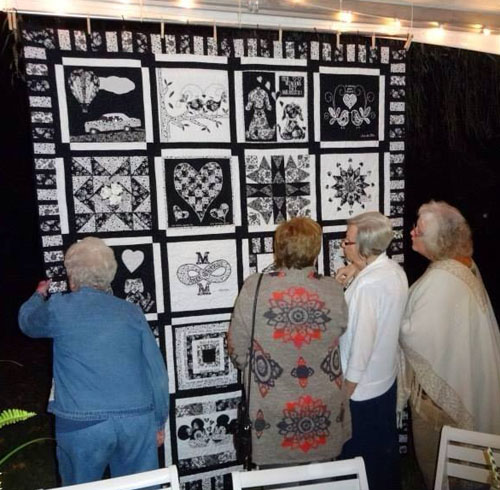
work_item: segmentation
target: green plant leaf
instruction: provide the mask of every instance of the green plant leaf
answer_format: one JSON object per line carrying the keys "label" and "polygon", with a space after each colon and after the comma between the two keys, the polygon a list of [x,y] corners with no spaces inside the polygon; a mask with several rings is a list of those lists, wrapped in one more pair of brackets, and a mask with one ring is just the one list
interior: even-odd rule
{"label": "green plant leaf", "polygon": [[36,413],[18,409],[5,409],[0,414],[0,428],[1,428],[7,425],[14,424],[18,422],[24,421],[36,415]]}
{"label": "green plant leaf", "polygon": [[54,440],[53,438],[45,437],[41,437],[43,438],[39,438],[32,440],[20,445],[12,450],[0,459],[0,466],[1,466],[11,457],[15,454],[20,451],[24,448],[32,444],[48,440]]}

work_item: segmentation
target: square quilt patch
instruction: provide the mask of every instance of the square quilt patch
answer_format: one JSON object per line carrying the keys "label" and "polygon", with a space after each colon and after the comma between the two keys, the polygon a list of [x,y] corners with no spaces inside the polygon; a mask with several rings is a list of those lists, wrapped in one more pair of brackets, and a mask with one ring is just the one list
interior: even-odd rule
{"label": "square quilt patch", "polygon": [[306,150],[286,149],[268,149],[264,150],[245,150],[246,202],[246,209],[249,231],[273,231],[277,224],[295,216],[306,216],[316,219],[315,174],[314,156],[308,154]]}
{"label": "square quilt patch", "polygon": [[239,72],[235,73],[236,97],[236,107],[238,123],[238,142],[287,142],[291,143],[308,142],[308,100],[307,79],[306,72],[288,71],[283,66],[283,71],[253,70]]}
{"label": "square quilt patch", "polygon": [[146,149],[146,143],[153,140],[152,127],[149,71],[141,66],[140,60],[125,59],[85,58],[62,58],[62,64],[55,66],[55,70],[61,123],[61,139],[63,143],[69,143],[72,150]]}
{"label": "square quilt patch", "polygon": [[[228,356],[227,350],[226,335],[229,325],[230,315],[216,315],[218,316],[201,317],[188,319],[176,318],[173,327],[173,333],[175,341],[175,352],[178,389],[184,390],[226,386],[237,382],[237,372]],[[213,321],[218,317],[222,321]]]}
{"label": "square quilt patch", "polygon": [[156,69],[160,126],[160,141],[165,142],[230,142],[230,119],[228,74],[226,70],[183,68],[159,68]]}
{"label": "square quilt patch", "polygon": [[213,149],[202,150],[192,149],[186,150],[175,149],[163,152],[165,157],[156,159],[156,167],[158,202],[159,228],[166,230],[168,236],[180,236],[204,233],[211,234],[234,232],[235,226],[241,224],[241,215],[239,197],[239,171],[236,157],[232,157],[229,150]]}
{"label": "square quilt patch", "polygon": [[103,157],[72,157],[71,162],[71,175],[76,231],[80,233],[99,233],[123,231],[138,231],[151,230],[152,226],[150,184],[148,158],[144,156],[107,156]]}
{"label": "square quilt patch", "polygon": [[140,306],[148,320],[157,320],[159,313],[164,313],[163,286],[163,277],[160,244],[154,243],[151,237],[140,237],[136,238],[110,238],[104,239],[107,245],[113,248],[118,265],[117,273],[112,284],[113,291],[115,295]]}
{"label": "square quilt patch", "polygon": [[224,393],[183,399],[179,398],[175,400],[175,413],[178,460],[179,470],[183,471],[211,467],[236,461],[236,454],[233,443],[233,437],[231,432],[236,422],[238,404],[241,398],[241,393],[237,391],[230,393]]}
{"label": "square quilt patch", "polygon": [[352,147],[379,146],[379,141],[384,140],[385,122],[385,76],[380,75],[380,70],[361,68],[357,69],[324,67],[314,75],[315,85],[315,140],[320,143],[322,147]]}
{"label": "square quilt patch", "polygon": [[167,244],[167,250],[169,271],[170,297],[172,311],[182,311],[209,310],[221,308],[232,308],[238,292],[238,279],[236,245],[235,240],[199,240],[191,242],[186,241]]}
{"label": "square quilt patch", "polygon": [[379,211],[379,162],[380,156],[378,152],[373,153],[327,154],[321,155],[320,167],[321,195],[321,205],[322,217],[324,221],[343,220],[362,212],[371,211]]}

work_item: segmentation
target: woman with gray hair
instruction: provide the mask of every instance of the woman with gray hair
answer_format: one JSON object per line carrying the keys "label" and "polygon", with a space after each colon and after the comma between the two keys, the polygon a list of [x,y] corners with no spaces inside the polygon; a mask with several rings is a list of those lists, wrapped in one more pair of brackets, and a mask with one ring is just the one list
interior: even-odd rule
{"label": "woman with gray hair", "polygon": [[428,490],[433,486],[441,427],[447,425],[477,431],[500,434],[500,335],[494,313],[477,267],[472,259],[473,244],[468,223],[457,209],[444,202],[431,201],[419,208],[417,224],[411,230],[412,248],[431,262],[425,273],[412,285],[400,332],[401,358],[398,405],[401,410],[409,397],[412,411],[413,437],[416,455]]}
{"label": "woman with gray hair", "polygon": [[57,294],[47,299],[50,281],[41,281],[32,297],[22,305],[19,315],[20,329],[31,338],[47,337],[53,339],[53,360],[54,394],[49,401],[48,411],[55,415],[58,466],[63,485],[72,485],[101,479],[108,464],[112,477],[152,470],[158,467],[157,446],[163,443],[163,428],[168,415],[168,378],[164,361],[142,311],[135,305],[111,295],[111,283],[118,269],[113,250],[98,238],[88,237],[70,246],[65,257],[65,265],[68,275],[71,294]]}
{"label": "woman with gray hair", "polygon": [[[407,297],[408,285],[406,275],[399,265],[387,257],[386,250],[393,237],[391,221],[379,212],[367,212],[348,220],[346,237],[341,243],[346,258],[356,272],[356,276],[345,292],[349,310],[347,331],[340,339],[341,359],[350,401],[353,437],[343,447],[342,458],[362,456],[365,462],[370,490],[394,490],[400,487],[398,446],[396,422],[396,395],[397,357],[399,329]],[[345,271],[340,270],[338,275],[342,276]]]}

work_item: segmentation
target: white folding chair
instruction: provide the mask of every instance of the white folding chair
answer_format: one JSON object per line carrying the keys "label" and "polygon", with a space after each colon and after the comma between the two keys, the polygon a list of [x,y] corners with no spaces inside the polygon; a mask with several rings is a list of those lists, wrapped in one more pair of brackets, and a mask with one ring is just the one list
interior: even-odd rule
{"label": "white folding chair", "polygon": [[170,490],[180,490],[178,474],[176,466],[174,465],[165,468],[119,477],[86,483],[50,489],[54,490],[62,489],[66,490],[138,490],[157,485],[170,483]]}
{"label": "white folding chair", "polygon": [[491,483],[489,468],[485,459],[484,450],[489,447],[493,450],[494,455],[496,462],[500,461],[500,435],[496,435],[465,430],[444,426],[441,435],[434,490],[446,490],[449,488],[448,483],[448,477],[454,477],[466,480],[483,483]]}
{"label": "white folding chair", "polygon": [[[369,490],[364,462],[360,456],[352,459],[339,461],[293,466],[271,469],[266,469],[247,472],[243,471],[232,472],[233,490],[240,490],[251,487],[265,487],[271,485],[279,485],[279,490]],[[334,477],[340,477],[334,481],[330,481]],[[286,486],[293,483],[293,486]]]}

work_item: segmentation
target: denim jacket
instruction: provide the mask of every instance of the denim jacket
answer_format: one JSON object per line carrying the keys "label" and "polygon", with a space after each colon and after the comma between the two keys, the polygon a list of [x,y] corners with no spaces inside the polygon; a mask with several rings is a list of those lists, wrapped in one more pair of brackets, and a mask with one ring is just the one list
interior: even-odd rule
{"label": "denim jacket", "polygon": [[83,286],[79,291],[68,294],[56,294],[46,300],[36,292],[20,307],[19,322],[22,332],[31,337],[48,337],[53,339],[53,373],[55,389],[55,399],[49,402],[48,411],[58,416],[73,420],[101,420],[111,416],[145,413],[154,409],[157,427],[162,428],[168,416],[169,395],[167,370],[159,349],[143,314],[139,307],[105,292]]}

